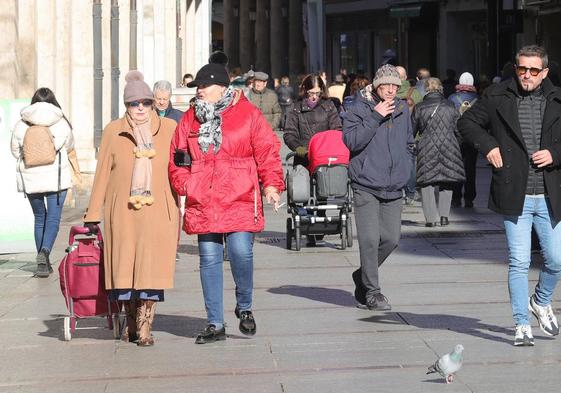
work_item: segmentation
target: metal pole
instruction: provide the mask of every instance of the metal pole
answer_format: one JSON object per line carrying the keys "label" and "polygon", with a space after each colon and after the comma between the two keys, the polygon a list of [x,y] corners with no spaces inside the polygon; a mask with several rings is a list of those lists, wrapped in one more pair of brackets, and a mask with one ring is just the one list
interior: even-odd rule
{"label": "metal pole", "polygon": [[176,86],[180,86],[181,83],[183,83],[182,76],[182,40],[181,36],[182,32],[181,17],[182,16],[181,11],[181,0],[176,0]]}
{"label": "metal pole", "polygon": [[110,26],[111,44],[111,119],[114,120],[119,117],[119,78],[120,74],[119,65],[119,9],[118,0],[111,0],[111,22]]}
{"label": "metal pole", "polygon": [[98,149],[101,141],[102,127],[102,106],[103,102],[102,98],[103,88],[102,49],[102,28],[101,24],[102,20],[102,7],[101,0],[93,0],[93,44],[94,66],[94,146]]}
{"label": "metal pole", "polygon": [[136,0],[130,0],[130,35],[129,39],[130,43],[129,60],[129,69],[132,70],[137,69],[137,27],[138,23],[137,8]]}

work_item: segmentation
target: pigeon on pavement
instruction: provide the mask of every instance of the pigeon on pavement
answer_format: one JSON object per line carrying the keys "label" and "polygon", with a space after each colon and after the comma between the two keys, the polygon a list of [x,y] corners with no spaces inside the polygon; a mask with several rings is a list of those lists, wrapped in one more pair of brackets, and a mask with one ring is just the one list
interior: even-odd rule
{"label": "pigeon on pavement", "polygon": [[432,365],[428,369],[427,374],[435,373],[438,372],[441,376],[445,378],[447,384],[453,382],[455,374],[462,366],[462,353],[464,348],[461,344],[457,344],[451,353],[446,354],[441,357]]}

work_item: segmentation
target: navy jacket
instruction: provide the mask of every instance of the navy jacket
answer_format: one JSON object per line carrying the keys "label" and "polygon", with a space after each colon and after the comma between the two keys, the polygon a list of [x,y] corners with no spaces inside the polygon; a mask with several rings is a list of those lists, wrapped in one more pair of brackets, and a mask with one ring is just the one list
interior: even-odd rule
{"label": "navy jacket", "polygon": [[[180,121],[184,113],[184,112],[181,111],[172,107],[171,102],[163,115],[165,117],[174,120],[178,125]],[[157,111],[158,115],[160,115],[160,111],[158,109]]]}
{"label": "navy jacket", "polygon": [[353,188],[369,192],[382,199],[396,199],[402,197],[402,189],[408,182],[412,168],[413,162],[414,142],[409,109],[406,102],[397,98],[395,99],[396,107],[391,116],[383,117],[373,109],[380,100],[374,95],[374,100],[370,101],[363,97],[359,90],[343,117],[343,136],[344,142],[351,152],[350,173]]}

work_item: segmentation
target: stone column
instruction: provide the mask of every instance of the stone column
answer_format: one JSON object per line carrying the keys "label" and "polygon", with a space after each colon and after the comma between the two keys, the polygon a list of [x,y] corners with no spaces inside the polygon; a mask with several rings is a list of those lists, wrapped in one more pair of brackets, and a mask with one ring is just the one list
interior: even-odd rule
{"label": "stone column", "polygon": [[223,3],[224,31],[224,51],[229,58],[229,68],[231,69],[240,66],[240,57],[239,52],[240,48],[239,37],[239,0],[224,0]]}
{"label": "stone column", "polygon": [[256,69],[265,72],[270,73],[270,51],[269,20],[270,22],[269,13],[269,0],[260,0],[256,2],[256,24],[255,28],[256,44],[256,59],[255,63]]}
{"label": "stone column", "polygon": [[295,82],[298,76],[304,71],[303,62],[303,31],[302,4],[302,0],[289,0],[289,73],[292,82]]}
{"label": "stone column", "polygon": [[284,16],[282,11],[283,7],[283,0],[270,0],[270,54],[271,76],[273,78],[279,78],[288,74],[287,30],[287,25],[286,16]]}
{"label": "stone column", "polygon": [[240,64],[242,73],[247,72],[249,68],[252,64],[251,59],[253,41],[253,37],[251,35],[251,23],[249,15],[250,10],[250,6],[251,0],[240,0],[239,16],[239,24],[240,26],[239,31],[240,39],[239,37],[240,45]]}

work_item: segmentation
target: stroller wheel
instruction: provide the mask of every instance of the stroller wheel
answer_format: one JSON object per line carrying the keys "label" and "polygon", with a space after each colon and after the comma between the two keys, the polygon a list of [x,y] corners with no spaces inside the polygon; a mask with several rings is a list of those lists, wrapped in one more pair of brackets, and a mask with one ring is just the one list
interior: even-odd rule
{"label": "stroller wheel", "polygon": [[64,317],[64,327],[63,325],[64,339],[66,341],[70,341],[71,339],[71,334],[70,317]]}
{"label": "stroller wheel", "polygon": [[301,223],[297,222],[295,224],[295,231],[294,229],[295,235],[295,247],[296,251],[300,251],[301,247],[301,231],[300,224]]}
{"label": "stroller wheel", "polygon": [[353,233],[352,222],[352,218],[349,216],[347,219],[346,224],[347,244],[347,245],[350,249],[353,245]]}
{"label": "stroller wheel", "polygon": [[293,218],[289,217],[286,222],[286,249],[291,250],[292,244],[293,231],[292,226],[292,219]]}

